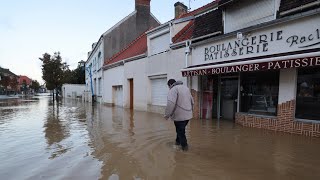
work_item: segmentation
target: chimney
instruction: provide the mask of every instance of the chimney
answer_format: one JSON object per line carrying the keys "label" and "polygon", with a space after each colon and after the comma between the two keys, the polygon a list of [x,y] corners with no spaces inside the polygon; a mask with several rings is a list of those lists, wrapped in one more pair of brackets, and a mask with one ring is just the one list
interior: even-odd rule
{"label": "chimney", "polygon": [[175,9],[175,18],[179,18],[181,15],[186,14],[188,10],[187,6],[180,2],[176,2],[174,5]]}
{"label": "chimney", "polygon": [[150,4],[151,0],[135,0],[135,9],[137,12],[141,12],[150,13]]}

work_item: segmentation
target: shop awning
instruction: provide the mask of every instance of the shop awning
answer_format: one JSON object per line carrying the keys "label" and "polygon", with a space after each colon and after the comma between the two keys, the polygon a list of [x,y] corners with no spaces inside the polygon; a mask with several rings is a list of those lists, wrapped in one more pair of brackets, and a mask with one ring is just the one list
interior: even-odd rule
{"label": "shop awning", "polygon": [[193,76],[212,75],[223,74],[227,73],[250,72],[257,71],[274,70],[292,68],[306,67],[315,66],[320,66],[320,52],[315,52],[311,53],[308,53],[296,55],[276,57],[272,58],[259,59],[255,60],[239,61],[233,61],[220,64],[208,65],[205,64],[203,65],[192,66],[181,70],[182,72],[182,76],[185,77]]}

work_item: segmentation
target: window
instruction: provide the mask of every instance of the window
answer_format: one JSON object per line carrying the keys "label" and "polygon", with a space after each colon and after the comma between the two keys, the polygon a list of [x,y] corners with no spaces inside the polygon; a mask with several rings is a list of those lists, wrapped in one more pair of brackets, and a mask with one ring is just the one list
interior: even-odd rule
{"label": "window", "polygon": [[218,76],[201,76],[201,118],[204,119],[209,119],[216,118],[217,116],[217,103],[218,83]]}
{"label": "window", "polygon": [[305,69],[299,69],[298,72],[297,86],[296,103],[296,118],[312,120],[318,120],[320,121],[320,88],[320,68],[307,68]]}
{"label": "window", "polygon": [[150,39],[150,55],[153,55],[164,52],[169,49],[170,49],[170,35],[169,33],[165,33],[165,34]]}
{"label": "window", "polygon": [[270,71],[266,72],[255,72],[245,73],[241,74],[241,78],[240,97],[241,95],[240,104],[240,111],[248,113],[264,115],[276,115],[277,111],[278,98],[279,88],[279,71]]}

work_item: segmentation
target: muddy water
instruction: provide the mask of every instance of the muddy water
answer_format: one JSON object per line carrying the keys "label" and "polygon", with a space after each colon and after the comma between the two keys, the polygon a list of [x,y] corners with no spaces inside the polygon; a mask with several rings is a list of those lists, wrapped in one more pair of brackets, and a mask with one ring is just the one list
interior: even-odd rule
{"label": "muddy water", "polygon": [[320,179],[320,139],[291,135],[256,129],[243,128],[230,122],[221,122],[202,120],[191,121],[187,129],[187,135],[190,146],[189,152],[183,152],[173,144],[175,137],[173,122],[163,120],[162,115],[102,106],[93,106],[74,101],[65,101],[54,105],[46,96],[27,100],[0,101],[0,179],[131,179],[241,179]]}

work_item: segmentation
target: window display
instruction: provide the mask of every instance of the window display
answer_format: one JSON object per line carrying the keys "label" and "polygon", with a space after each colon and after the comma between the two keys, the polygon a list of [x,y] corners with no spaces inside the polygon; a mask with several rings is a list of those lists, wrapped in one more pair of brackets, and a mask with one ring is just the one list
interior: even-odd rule
{"label": "window display", "polygon": [[277,111],[278,98],[279,88],[279,71],[269,71],[267,72],[255,72],[243,73],[241,74],[240,101],[240,111],[247,113],[265,115],[276,115]]}
{"label": "window display", "polygon": [[318,120],[320,121],[320,88],[320,68],[307,68],[305,69],[299,69],[298,72],[297,86],[296,105],[296,118],[312,120]]}

